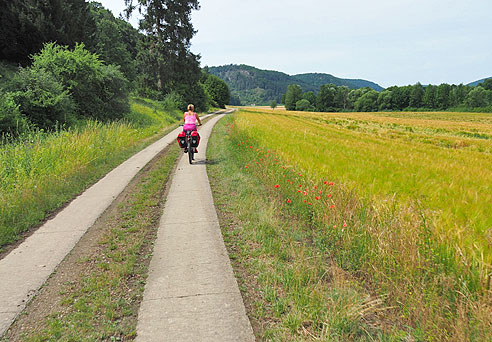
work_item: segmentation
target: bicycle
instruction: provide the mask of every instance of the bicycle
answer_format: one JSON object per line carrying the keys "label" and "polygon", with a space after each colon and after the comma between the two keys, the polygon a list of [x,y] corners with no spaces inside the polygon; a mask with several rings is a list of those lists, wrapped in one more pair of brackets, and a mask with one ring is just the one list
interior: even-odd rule
{"label": "bicycle", "polygon": [[[179,137],[178,135],[178,141],[181,148],[184,148],[184,153],[188,153],[188,158],[190,165],[194,159],[195,149],[198,145],[199,141],[199,136],[197,131],[190,131],[186,130],[188,131],[184,131],[185,134],[184,138],[181,133]],[[197,132],[197,135],[193,134],[193,132]],[[182,140],[180,142],[180,139],[184,139]]]}

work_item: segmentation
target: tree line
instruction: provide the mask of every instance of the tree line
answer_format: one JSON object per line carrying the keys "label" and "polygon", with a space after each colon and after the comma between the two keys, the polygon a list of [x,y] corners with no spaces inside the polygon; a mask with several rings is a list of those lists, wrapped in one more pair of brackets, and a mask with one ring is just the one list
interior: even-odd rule
{"label": "tree line", "polygon": [[333,84],[322,85],[317,94],[312,91],[304,92],[298,84],[290,84],[282,98],[282,103],[284,103],[287,110],[329,112],[340,111],[362,111],[366,112],[381,111],[428,110],[460,110],[485,111],[492,112],[492,77],[477,86],[455,85],[444,84],[423,86],[419,83],[406,86],[392,86],[379,92],[368,87],[352,90],[345,86],[337,86]]}
{"label": "tree line", "polygon": [[[0,133],[18,134],[29,128],[55,129],[59,127],[70,126],[84,119],[109,120],[121,119],[129,110],[129,95],[136,95],[162,101],[169,108],[185,110],[188,103],[194,103],[198,111],[204,111],[211,107],[224,107],[229,101],[229,89],[224,82],[200,67],[200,56],[190,51],[190,40],[196,32],[190,20],[191,10],[199,10],[199,0],[125,0],[128,16],[132,11],[139,10],[143,17],[137,30],[122,18],[117,18],[99,3],[80,0],[1,0],[0,25],[2,31],[0,43]],[[16,69],[12,72],[1,72],[12,68]]]}

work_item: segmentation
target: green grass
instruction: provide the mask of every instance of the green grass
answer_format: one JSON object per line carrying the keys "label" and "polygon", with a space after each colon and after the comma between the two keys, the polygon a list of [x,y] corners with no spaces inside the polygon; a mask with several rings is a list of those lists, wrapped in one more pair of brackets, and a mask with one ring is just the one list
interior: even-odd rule
{"label": "green grass", "polygon": [[156,163],[148,174],[144,175],[137,185],[135,191],[129,194],[125,201],[121,203],[116,214],[109,221],[109,228],[99,242],[101,252],[93,253],[78,262],[87,266],[85,273],[63,286],[61,302],[56,304],[62,307],[61,311],[52,313],[41,325],[41,329],[32,330],[24,333],[22,341],[126,341],[135,339],[139,304],[142,299],[145,281],[148,270],[146,262],[151,252],[151,246],[157,230],[164,186],[175,164],[176,159],[179,154],[179,148],[173,145]]}
{"label": "green grass", "polygon": [[158,109],[158,103],[152,102],[146,106],[133,101],[132,110],[124,121],[104,124],[89,121],[80,127],[52,133],[40,132],[29,133],[17,140],[0,145],[0,218],[0,248],[19,239],[25,231],[41,222],[52,212],[81,192],[123,161],[177,125],[176,115]]}
{"label": "green grass", "polygon": [[[257,335],[264,341],[309,341],[319,339],[325,341],[396,341],[409,333],[396,327],[385,329],[377,326],[379,316],[385,309],[380,299],[374,296],[335,263],[325,252],[322,241],[327,233],[333,239],[344,239],[341,229],[325,232],[318,231],[311,211],[305,209],[304,202],[286,203],[288,198],[280,195],[281,188],[273,186],[280,180],[286,181],[280,171],[277,175],[276,164],[268,162],[267,150],[255,151],[259,146],[254,143],[254,148],[246,151],[231,129],[232,116],[219,121],[208,144],[207,158],[213,161],[208,167],[215,203],[219,212],[224,236],[244,297],[249,299],[250,315]],[[260,157],[264,160],[256,164]]]}
{"label": "green grass", "polygon": [[[343,152],[338,145],[349,141],[360,146],[368,142],[364,140],[348,138],[329,127],[317,131],[312,121],[307,121],[306,130],[298,128],[302,118],[283,121],[276,117],[266,125],[262,113],[240,113],[219,124],[210,142],[210,158],[218,162],[209,166],[216,201],[223,220],[224,232],[232,257],[243,271],[236,272],[243,281],[242,288],[254,302],[250,311],[261,327],[259,331],[264,340],[280,341],[321,339],[330,341],[373,340],[381,341],[486,340],[492,336],[490,298],[486,289],[482,289],[477,264],[470,268],[457,262],[453,250],[440,243],[427,215],[427,210],[393,198],[368,196],[345,177],[355,171],[344,167],[340,173],[314,162],[312,158],[320,156],[319,149],[310,145],[315,135],[322,131],[333,146],[326,146],[326,154]],[[328,156],[326,163],[333,166]]]}

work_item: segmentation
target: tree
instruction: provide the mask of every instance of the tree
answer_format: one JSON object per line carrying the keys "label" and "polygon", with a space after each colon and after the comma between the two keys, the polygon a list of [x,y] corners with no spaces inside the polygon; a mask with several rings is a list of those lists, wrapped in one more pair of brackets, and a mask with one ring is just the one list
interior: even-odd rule
{"label": "tree", "polygon": [[337,92],[336,90],[336,86],[332,84],[321,85],[316,101],[316,109],[321,112],[326,112],[333,111],[336,106],[335,101],[335,97]]}
{"label": "tree", "polygon": [[203,82],[204,86],[207,93],[216,104],[221,108],[225,108],[225,105],[229,103],[230,99],[230,92],[228,87],[226,83],[218,77],[214,75],[209,74],[204,83]]}
{"label": "tree", "polygon": [[435,101],[436,89],[437,87],[433,85],[428,85],[425,87],[425,91],[423,99],[423,106],[430,109],[436,109],[436,99]]}
{"label": "tree", "polygon": [[270,107],[274,110],[277,106],[277,102],[273,100],[272,100],[270,104]]}
{"label": "tree", "polygon": [[316,95],[313,91],[309,91],[305,93],[304,93],[302,97],[302,98],[307,100],[311,103],[309,104],[315,104],[316,102]]}
{"label": "tree", "polygon": [[378,107],[377,102],[379,94],[378,92],[374,90],[370,90],[363,95],[355,102],[354,106],[356,111],[362,112],[366,112],[377,111]]}
{"label": "tree", "polygon": [[488,105],[489,105],[489,101],[490,91],[489,91],[482,87],[477,86],[472,89],[468,94],[465,100],[465,104],[470,107],[474,108],[479,107],[484,107]]}
{"label": "tree", "polygon": [[115,18],[111,11],[107,10],[99,2],[91,2],[89,5],[96,24],[96,28],[93,41],[91,45],[87,47],[91,52],[98,54],[101,59],[108,63],[119,65],[121,71],[129,81],[135,81],[137,74],[135,59],[137,55],[137,44],[141,37],[137,30],[129,23],[119,18]]}
{"label": "tree", "polygon": [[296,108],[296,104],[301,98],[302,100],[302,90],[300,86],[296,84],[292,84],[290,85],[289,85],[285,94],[285,106],[287,110],[295,110]]}
{"label": "tree", "polygon": [[150,76],[143,80],[146,86],[156,90],[165,95],[175,89],[184,96],[189,92],[193,91],[201,76],[199,65],[199,56],[190,52],[190,42],[195,32],[190,19],[191,11],[200,9],[198,0],[124,0],[127,7],[126,11],[128,16],[137,8],[143,14],[143,18],[140,22],[140,29],[147,33],[140,50],[139,59],[142,69]]}
{"label": "tree", "polygon": [[335,101],[336,107],[345,110],[347,109],[347,104],[348,94],[350,93],[350,89],[346,86],[337,86],[336,89]]}
{"label": "tree", "polygon": [[296,102],[296,110],[299,111],[313,111],[314,109],[314,108],[309,101],[305,99],[302,99]]}
{"label": "tree", "polygon": [[393,109],[393,105],[392,92],[391,90],[386,89],[379,93],[377,101],[378,105],[378,109],[381,111],[387,110],[391,110]]}
{"label": "tree", "polygon": [[452,89],[450,85],[445,83],[441,83],[437,88],[436,91],[436,95],[435,99],[436,103],[436,107],[443,110],[448,108],[450,105],[449,101],[449,97],[451,89]]}
{"label": "tree", "polygon": [[479,84],[482,87],[487,90],[492,90],[492,78],[488,78],[490,79],[487,79],[483,82]]}
{"label": "tree", "polygon": [[425,92],[423,86],[418,82],[414,86],[413,85],[410,93],[409,106],[413,108],[418,108],[422,107],[423,99]]}
{"label": "tree", "polygon": [[0,59],[4,59],[25,65],[30,61],[29,56],[38,52],[46,42],[55,42],[73,47],[77,43],[86,42],[89,46],[95,29],[95,24],[85,0],[12,0],[2,2],[0,14],[0,26],[2,30],[0,37]]}

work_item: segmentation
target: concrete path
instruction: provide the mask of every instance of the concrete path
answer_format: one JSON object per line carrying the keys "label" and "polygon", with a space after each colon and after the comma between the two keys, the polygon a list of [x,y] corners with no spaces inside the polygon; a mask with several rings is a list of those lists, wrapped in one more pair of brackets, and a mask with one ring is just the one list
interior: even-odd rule
{"label": "concrete path", "polygon": [[183,128],[179,127],[158,141],[149,146],[126,161],[109,173],[101,180],[71,202],[68,206],[52,219],[47,222],[15,249],[3,258],[0,262],[0,338],[16,318],[58,265],[73,248],[82,236],[94,223],[124,189],[135,175],[164,148],[175,141],[177,134]]}
{"label": "concrete path", "polygon": [[201,140],[194,164],[190,165],[186,153],[180,160],[169,191],[155,244],[143,300],[139,313],[137,329],[137,341],[170,341],[174,342],[185,341],[195,342],[202,341],[224,342],[241,341],[256,341],[237,285],[223,241],[206,172],[205,150],[211,129],[219,117],[212,119],[200,129]]}

